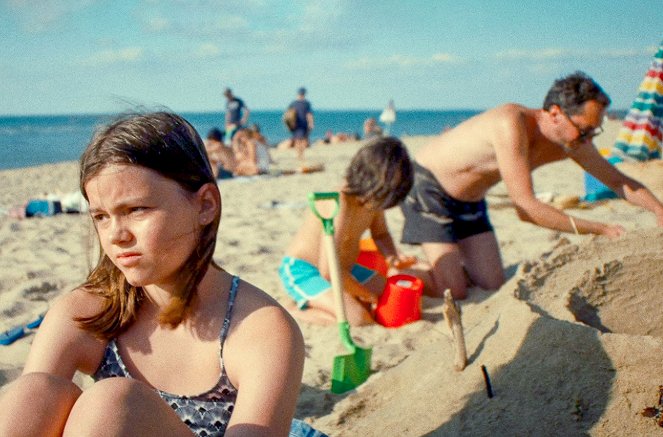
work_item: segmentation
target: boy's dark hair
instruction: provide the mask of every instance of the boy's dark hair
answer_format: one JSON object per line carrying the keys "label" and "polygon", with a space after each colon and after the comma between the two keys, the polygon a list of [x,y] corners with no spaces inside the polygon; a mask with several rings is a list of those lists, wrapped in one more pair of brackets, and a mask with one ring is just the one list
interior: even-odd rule
{"label": "boy's dark hair", "polygon": [[555,81],[544,99],[543,109],[548,111],[552,105],[558,105],[566,114],[571,115],[579,114],[582,110],[584,105],[587,101],[594,100],[598,102],[605,107],[609,106],[611,102],[610,98],[604,91],[591,77],[580,71],[574,73]]}
{"label": "boy's dark hair", "polygon": [[410,190],[413,184],[413,168],[407,150],[401,141],[393,137],[375,138],[362,147],[355,155],[346,171],[345,177],[346,183],[344,193],[357,196],[362,204],[368,204],[375,208],[386,209],[393,207],[402,201]]}
{"label": "boy's dark hair", "polygon": [[[150,169],[177,183],[186,191],[194,193],[207,183],[216,184],[203,142],[193,126],[180,116],[167,112],[124,115],[111,124],[96,132],[80,159],[80,187],[84,197],[89,199],[84,186],[108,165],[132,165]],[[132,286],[102,250],[98,263],[82,286],[84,290],[104,298],[100,312],[91,316],[77,319],[81,327],[101,338],[108,339],[115,337],[132,323],[144,298],[143,288]],[[199,231],[197,249],[192,252],[180,271],[181,285],[178,294],[174,295],[170,305],[160,313],[160,322],[175,327],[183,320],[193,296],[209,265],[216,265],[213,260],[220,215],[220,208],[214,220]]]}

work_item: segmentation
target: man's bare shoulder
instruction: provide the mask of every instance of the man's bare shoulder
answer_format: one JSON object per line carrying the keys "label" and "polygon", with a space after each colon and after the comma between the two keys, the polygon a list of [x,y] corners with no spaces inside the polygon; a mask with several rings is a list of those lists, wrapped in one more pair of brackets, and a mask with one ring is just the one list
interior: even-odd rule
{"label": "man's bare shoulder", "polygon": [[519,120],[529,112],[529,108],[519,104],[513,103],[508,103],[496,107],[484,113],[486,119],[490,119],[497,123],[504,122],[513,122]]}

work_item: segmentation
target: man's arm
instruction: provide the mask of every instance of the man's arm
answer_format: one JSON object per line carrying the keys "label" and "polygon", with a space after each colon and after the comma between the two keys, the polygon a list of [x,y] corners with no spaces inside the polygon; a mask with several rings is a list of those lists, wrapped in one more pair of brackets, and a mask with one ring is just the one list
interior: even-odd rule
{"label": "man's arm", "polygon": [[621,197],[633,204],[646,209],[656,214],[658,226],[663,226],[663,205],[650,190],[640,183],[624,174],[602,157],[596,148],[589,142],[583,144],[568,155],[584,169],[606,185]]}
{"label": "man's arm", "polygon": [[312,113],[311,112],[307,112],[306,117],[307,118],[308,130],[310,131],[314,129],[314,118]]}
{"label": "man's arm", "polygon": [[520,219],[547,228],[567,232],[571,232],[600,234],[613,237],[621,235],[624,231],[622,227],[577,218],[573,219],[556,208],[540,201],[536,198],[534,193],[529,158],[530,145],[525,126],[525,116],[520,113],[506,113],[495,125],[493,141],[499,171]]}

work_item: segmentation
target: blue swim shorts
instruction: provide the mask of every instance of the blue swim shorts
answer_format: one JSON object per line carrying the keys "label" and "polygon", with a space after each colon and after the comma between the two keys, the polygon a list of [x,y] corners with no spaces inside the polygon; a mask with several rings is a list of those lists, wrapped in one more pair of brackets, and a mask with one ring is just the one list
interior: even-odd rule
{"label": "blue swim shorts", "polygon": [[[301,259],[285,256],[279,267],[279,275],[288,295],[294,299],[300,309],[306,308],[308,301],[316,298],[331,288],[331,284],[320,273],[317,267]],[[351,271],[352,276],[361,284],[367,283],[377,272],[355,263]]]}

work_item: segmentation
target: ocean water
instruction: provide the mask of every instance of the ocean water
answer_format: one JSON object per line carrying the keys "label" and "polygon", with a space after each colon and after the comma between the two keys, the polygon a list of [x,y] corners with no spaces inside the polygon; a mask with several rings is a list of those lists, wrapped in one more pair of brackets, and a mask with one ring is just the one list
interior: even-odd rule
{"label": "ocean water", "polygon": [[[0,169],[18,168],[65,161],[77,160],[92,136],[95,128],[112,120],[112,115],[57,115],[55,116],[10,116],[0,117]],[[391,128],[391,134],[396,136],[419,135],[433,135],[439,133],[446,127],[455,125],[480,112],[471,110],[441,111],[413,111],[398,111],[396,121]],[[321,110],[315,112],[315,129],[311,135],[312,141],[324,137],[326,131],[362,134],[363,121],[369,117],[378,118],[381,111],[363,111]],[[257,123],[270,144],[274,145],[289,137],[289,133],[281,121],[282,111],[257,111],[251,111],[249,124]],[[223,120],[223,112],[208,112],[204,113],[181,113],[192,124],[204,139],[212,127],[222,128]]]}

